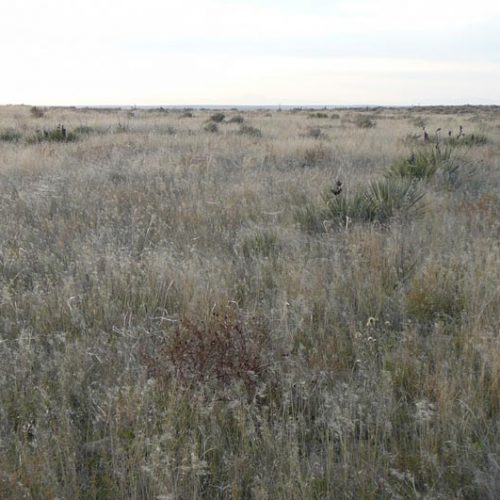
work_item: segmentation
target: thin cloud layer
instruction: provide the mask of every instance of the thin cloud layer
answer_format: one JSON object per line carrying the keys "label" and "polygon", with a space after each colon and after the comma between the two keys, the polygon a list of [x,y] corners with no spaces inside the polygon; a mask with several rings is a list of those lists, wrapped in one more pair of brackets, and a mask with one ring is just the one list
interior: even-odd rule
{"label": "thin cloud layer", "polygon": [[438,3],[426,0],[417,2],[355,0],[334,2],[189,0],[182,2],[112,0],[103,4],[94,0],[70,5],[58,0],[37,1],[27,0],[3,6],[0,18],[0,42],[4,48],[3,67],[7,78],[0,86],[0,103],[73,104],[374,104],[463,103],[500,103],[500,3],[487,0],[478,0],[473,6],[468,2],[446,0]]}

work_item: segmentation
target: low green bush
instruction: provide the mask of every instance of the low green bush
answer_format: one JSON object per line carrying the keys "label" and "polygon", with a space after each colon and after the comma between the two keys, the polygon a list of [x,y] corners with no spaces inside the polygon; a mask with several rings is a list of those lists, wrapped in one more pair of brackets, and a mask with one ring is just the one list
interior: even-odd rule
{"label": "low green bush", "polygon": [[311,113],[307,116],[310,118],[316,118],[323,119],[328,118],[328,115],[326,113],[322,112],[314,112],[316,113]]}
{"label": "low green bush", "polygon": [[14,129],[8,128],[10,129],[5,129],[1,131],[0,132],[0,141],[3,142],[11,142],[18,143],[22,136],[19,132]]}
{"label": "low green bush", "polygon": [[262,137],[262,133],[261,130],[255,127],[248,125],[241,125],[238,132],[241,135],[248,135],[254,137]]}
{"label": "low green bush", "polygon": [[357,115],[354,121],[355,125],[359,128],[363,128],[367,129],[369,128],[373,128],[376,126],[376,122],[369,117],[370,116],[361,115]]}
{"label": "low green bush", "polygon": [[216,112],[218,113],[215,113],[210,116],[210,120],[215,123],[219,123],[223,122],[225,118],[225,114],[221,112]]}
{"label": "low green bush", "polygon": [[75,132],[67,131],[63,125],[59,125],[53,129],[48,129],[38,130],[32,135],[27,138],[27,142],[30,144],[45,142],[73,142],[78,140],[78,136]]}
{"label": "low green bush", "polygon": [[212,121],[205,124],[203,128],[204,128],[204,130],[211,133],[215,133],[218,132],[218,127],[216,123]]}

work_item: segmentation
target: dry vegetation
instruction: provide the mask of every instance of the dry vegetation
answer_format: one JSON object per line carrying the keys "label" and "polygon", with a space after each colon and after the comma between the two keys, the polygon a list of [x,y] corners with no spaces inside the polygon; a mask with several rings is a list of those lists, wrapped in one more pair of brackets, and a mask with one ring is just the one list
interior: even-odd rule
{"label": "dry vegetation", "polygon": [[500,498],[500,114],[497,108],[251,111],[93,110],[2,107],[0,111],[0,493],[2,499],[100,498],[217,498],[294,499],[361,498]]}

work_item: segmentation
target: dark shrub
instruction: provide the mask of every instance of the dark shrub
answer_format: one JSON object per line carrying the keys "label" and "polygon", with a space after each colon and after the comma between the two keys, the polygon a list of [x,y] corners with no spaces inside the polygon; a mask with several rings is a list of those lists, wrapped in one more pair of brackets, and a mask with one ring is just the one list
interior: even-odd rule
{"label": "dark shrub", "polygon": [[262,133],[261,130],[252,126],[246,125],[241,125],[239,130],[238,133],[242,135],[248,135],[254,137],[262,137]]}
{"label": "dark shrub", "polygon": [[211,133],[215,133],[218,132],[218,127],[216,123],[214,122],[209,122],[204,125],[204,130]]}
{"label": "dark shrub", "polygon": [[215,123],[219,123],[223,122],[225,118],[225,114],[221,112],[216,112],[218,113],[215,113],[210,116],[210,120]]}

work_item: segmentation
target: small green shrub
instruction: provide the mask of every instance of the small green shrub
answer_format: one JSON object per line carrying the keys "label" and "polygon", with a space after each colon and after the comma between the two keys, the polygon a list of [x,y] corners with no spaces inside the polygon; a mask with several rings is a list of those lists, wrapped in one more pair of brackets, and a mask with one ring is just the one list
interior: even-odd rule
{"label": "small green shrub", "polygon": [[217,133],[218,131],[218,127],[216,123],[214,122],[208,122],[203,127],[205,131],[212,133]]}
{"label": "small green shrub", "polygon": [[328,118],[328,115],[326,113],[322,112],[314,112],[316,113],[311,113],[307,116],[310,118],[316,118],[323,119]]}
{"label": "small green shrub", "polygon": [[78,140],[78,136],[73,132],[68,132],[62,124],[53,129],[48,129],[38,130],[31,136],[27,138],[27,142],[30,144],[45,142],[73,142]]}
{"label": "small green shrub", "polygon": [[262,137],[262,133],[261,130],[255,127],[248,125],[241,125],[238,132],[241,135],[248,135],[254,137]]}
{"label": "small green shrub", "polygon": [[426,154],[419,151],[417,154],[412,154],[410,158],[397,160],[390,166],[386,175],[388,177],[404,177],[420,179],[428,179],[434,176],[437,170],[439,165]]}
{"label": "small green shrub", "polygon": [[216,112],[218,113],[215,113],[210,116],[210,120],[215,123],[219,123],[223,122],[225,118],[225,114],[221,112]]}
{"label": "small green shrub", "polygon": [[0,132],[0,141],[5,142],[12,142],[17,143],[21,139],[22,135],[14,129],[5,129],[1,131]]}
{"label": "small green shrub", "polygon": [[358,128],[362,128],[366,129],[373,128],[376,126],[376,122],[369,117],[370,116],[362,115],[357,115],[354,121],[354,123]]}

